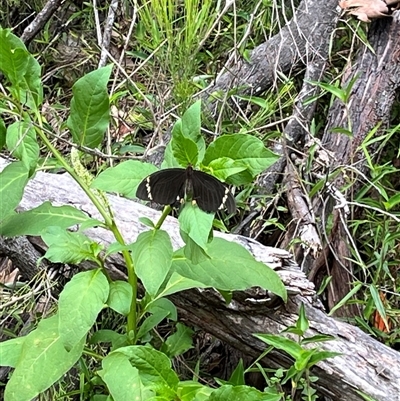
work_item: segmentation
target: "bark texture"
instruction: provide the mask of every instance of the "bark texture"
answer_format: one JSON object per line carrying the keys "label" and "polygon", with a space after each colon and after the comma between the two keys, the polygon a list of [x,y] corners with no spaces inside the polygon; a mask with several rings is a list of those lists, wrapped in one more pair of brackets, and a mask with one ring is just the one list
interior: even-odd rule
{"label": "bark texture", "polygon": [[[343,172],[335,179],[334,186],[339,189],[349,184],[345,180],[352,179],[352,186],[344,195],[347,200],[351,200],[365,182],[363,177],[369,176],[368,166],[366,162],[366,158],[360,146],[374,128],[378,128],[374,137],[383,135],[388,127],[394,100],[400,86],[400,12],[395,12],[392,18],[378,20],[372,24],[368,38],[373,51],[364,46],[359,52],[356,60],[348,65],[344,72],[344,76],[341,87],[345,88],[353,80],[355,80],[347,105],[337,98],[329,111],[329,118],[322,141],[322,146],[332,155],[331,162],[331,169],[338,169]],[[331,308],[348,293],[352,279],[352,269],[350,247],[351,236],[346,228],[347,224],[343,209],[334,210],[333,229],[321,258],[316,260],[312,269],[312,276],[318,283],[323,275],[328,274],[332,276],[332,284],[328,292],[328,304]],[[372,158],[376,157],[376,150],[381,141],[377,141],[368,145],[368,152]],[[339,309],[341,315],[355,315],[358,311],[353,307]],[[352,136],[333,131],[334,127],[350,131]],[[321,205],[316,204],[314,210],[321,210]],[[324,212],[330,213],[331,208]]]}

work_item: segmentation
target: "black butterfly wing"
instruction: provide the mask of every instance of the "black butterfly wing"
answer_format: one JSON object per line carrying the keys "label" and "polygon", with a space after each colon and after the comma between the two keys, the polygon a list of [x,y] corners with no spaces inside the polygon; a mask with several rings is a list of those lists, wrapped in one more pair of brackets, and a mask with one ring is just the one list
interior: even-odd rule
{"label": "black butterfly wing", "polygon": [[193,171],[192,176],[192,182],[193,198],[201,209],[206,212],[216,212],[226,207],[229,213],[235,213],[236,209],[235,200],[228,187],[216,178],[210,175],[200,171]]}
{"label": "black butterfly wing", "polygon": [[172,168],[170,169],[161,170],[150,175],[141,182],[137,188],[136,197],[143,200],[153,201],[163,205],[170,205],[184,197],[186,174],[186,169]]}

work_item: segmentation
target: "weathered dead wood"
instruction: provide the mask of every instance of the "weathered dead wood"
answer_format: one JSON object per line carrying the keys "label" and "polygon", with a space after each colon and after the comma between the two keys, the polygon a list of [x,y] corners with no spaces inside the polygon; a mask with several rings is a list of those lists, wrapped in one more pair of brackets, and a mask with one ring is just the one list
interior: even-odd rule
{"label": "weathered dead wood", "polygon": [[[353,177],[353,184],[345,197],[349,201],[364,183],[363,177],[369,175],[366,159],[360,147],[372,129],[379,126],[375,136],[383,135],[389,124],[393,103],[400,84],[400,12],[395,12],[392,19],[384,19],[374,22],[371,26],[368,37],[374,52],[365,47],[360,50],[354,63],[347,65],[341,87],[346,87],[352,79],[356,79],[347,106],[337,98],[329,111],[329,120],[322,141],[323,146],[335,156],[331,168],[339,168],[345,172],[337,177],[334,184],[339,189],[348,184],[345,177]],[[348,234],[344,228],[346,222],[341,210],[335,210],[333,226],[328,244],[322,255],[323,259],[317,260],[313,267],[312,276],[317,278],[328,274],[332,275],[331,287],[328,291],[328,301],[330,307],[334,305],[349,292],[349,284],[352,280],[352,268]],[[368,151],[373,160],[376,156],[376,151],[380,141],[368,145]],[[341,308],[338,313],[344,315],[353,315],[357,313],[357,309]],[[339,133],[335,128],[349,129],[350,123],[352,136]],[[324,212],[329,215],[332,208]],[[318,210],[321,206],[317,205],[314,210]]]}
{"label": "weathered dead wood", "polygon": [[[379,401],[394,401],[400,392],[400,354],[374,340],[357,328],[329,317],[321,311],[314,297],[313,286],[305,278],[294,262],[290,254],[283,250],[263,246],[254,241],[238,236],[223,235],[225,238],[239,241],[259,259],[276,269],[286,284],[291,295],[288,304],[273,307],[267,294],[262,291],[254,289],[236,293],[232,302],[227,306],[218,294],[211,290],[187,291],[172,297],[179,309],[180,317],[185,321],[213,334],[222,340],[255,358],[265,348],[263,344],[255,340],[251,333],[277,333],[295,322],[300,301],[305,303],[310,325],[309,335],[322,333],[334,335],[336,340],[320,344],[321,349],[341,352],[343,355],[319,364],[314,373],[321,378],[315,385],[322,393],[330,396],[332,400],[363,400],[355,391],[360,390]],[[99,217],[79,187],[67,175],[52,175],[39,172],[28,185],[21,203],[21,210],[31,209],[48,200],[57,205],[66,204],[73,205],[94,217]],[[137,203],[114,196],[109,196],[111,206],[117,217],[118,224],[126,240],[133,241],[139,233],[145,229],[138,220],[141,215],[154,219],[159,213]],[[170,234],[175,249],[182,244],[176,220],[169,217],[163,227]],[[265,363],[270,367],[287,366],[290,362],[288,356],[276,350],[266,358]],[[111,235],[104,229],[96,228],[86,231],[91,238],[104,244],[108,244],[113,241]],[[116,254],[107,261],[107,266],[115,276],[123,277],[123,260]],[[7,240],[8,248],[4,249],[0,241],[0,254],[7,253],[13,260],[16,256],[18,248],[9,253],[13,242],[20,246],[15,240]],[[44,252],[39,241],[27,239],[40,254]],[[0,158],[0,170],[7,163]],[[33,259],[31,266],[37,261]]]}
{"label": "weathered dead wood", "polygon": [[[254,49],[251,53],[249,63],[243,59],[231,60],[230,65],[225,66],[223,73],[219,75],[215,83],[208,88],[202,95],[213,115],[217,115],[215,111],[218,101],[209,95],[218,92],[227,93],[236,87],[239,94],[257,95],[271,87],[277,78],[277,73],[287,74],[303,66],[321,50],[325,52],[326,41],[335,27],[339,13],[336,0],[328,0],[323,2],[316,0],[303,0],[297,10],[293,10],[294,16],[280,31],[279,33]],[[285,13],[285,5],[281,12]]]}
{"label": "weathered dead wood", "polygon": [[23,33],[21,39],[26,45],[34,38],[50,19],[56,11],[60,6],[63,0],[49,0],[45,5],[43,9],[39,12],[33,21],[25,28]]}

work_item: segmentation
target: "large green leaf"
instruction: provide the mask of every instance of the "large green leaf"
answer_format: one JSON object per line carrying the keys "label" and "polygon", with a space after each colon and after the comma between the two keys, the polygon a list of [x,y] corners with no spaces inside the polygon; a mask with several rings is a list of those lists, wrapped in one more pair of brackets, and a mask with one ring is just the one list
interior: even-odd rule
{"label": "large green leaf", "polygon": [[15,85],[21,81],[27,70],[29,58],[29,54],[25,46],[21,40],[8,29],[4,29],[0,28],[0,69],[12,84]]}
{"label": "large green leaf", "polygon": [[58,331],[58,315],[52,317],[41,321],[36,329],[27,336],[22,346],[21,353],[15,369],[6,387],[4,397],[4,401],[30,401],[53,384],[73,366],[81,356],[84,344],[84,338],[68,352],[65,350]]}
{"label": "large green leaf", "polygon": [[207,148],[203,162],[204,166],[209,166],[212,161],[221,158],[228,158],[235,162],[235,167],[246,167],[245,171],[229,176],[228,182],[237,185],[242,185],[251,182],[253,178],[277,161],[279,157],[265,147],[262,141],[248,134],[235,134],[233,135],[224,135],[218,138]]}
{"label": "large green leaf", "polygon": [[[163,297],[179,292],[189,289],[196,288],[205,288],[209,286],[201,282],[193,280],[189,278],[183,276],[175,272],[173,272],[165,286],[164,285],[162,292],[157,296]],[[183,259],[186,260],[186,258]]]}
{"label": "large green leaf", "polygon": [[170,335],[164,343],[162,347],[162,351],[171,358],[181,355],[193,347],[193,343],[192,338],[194,331],[188,327],[180,323],[176,323],[176,330],[174,334]]}
{"label": "large green leaf", "polygon": [[36,139],[36,133],[31,122],[29,121],[19,121],[10,125],[7,130],[6,144],[8,149],[12,155],[22,161],[29,170],[33,171],[37,164],[39,157],[39,146]]}
{"label": "large green leaf", "polygon": [[118,193],[128,198],[134,198],[136,194],[137,185],[148,175],[158,170],[155,166],[149,163],[145,163],[134,160],[130,160],[119,164],[115,167],[109,168],[100,174],[92,183],[91,186],[104,191]]}
{"label": "large green leaf", "polygon": [[60,294],[58,315],[59,319],[59,331],[62,343],[67,350],[71,349],[82,340],[93,325],[99,313],[106,303],[109,293],[109,285],[107,279],[100,269],[77,273]]}
{"label": "large green leaf", "polygon": [[34,110],[39,106],[42,101],[43,95],[43,88],[40,77],[41,75],[41,69],[39,64],[27,50],[23,42],[8,29],[0,29],[0,69],[11,83],[10,90],[13,96],[20,102]]}
{"label": "large green leaf", "polygon": [[205,151],[205,141],[201,133],[201,101],[197,101],[190,107],[186,111],[180,119],[176,121],[173,127],[171,140],[167,146],[165,151],[164,160],[162,164],[162,168],[183,167],[187,167],[188,164],[196,165],[203,159]]}
{"label": "large green leaf", "polygon": [[196,143],[192,139],[184,137],[181,133],[175,133],[171,141],[172,152],[174,157],[178,162],[181,166],[185,167],[188,165],[196,165],[198,160],[198,149]]}
{"label": "large green leaf", "polygon": [[152,391],[145,389],[141,381],[138,369],[132,366],[127,356],[120,353],[112,353],[103,358],[102,365],[103,369],[98,372],[100,376],[106,384],[114,401],[125,401],[130,400],[145,401],[150,399],[154,394]]}
{"label": "large green leaf", "polygon": [[49,202],[45,202],[36,208],[8,217],[5,221],[0,224],[0,234],[9,237],[20,235],[30,235],[37,236],[50,226],[58,226],[61,228],[67,228],[73,225],[85,222],[90,219],[84,213],[77,209],[68,205],[64,206],[54,206]]}
{"label": "large green leaf", "polygon": [[224,385],[219,388],[212,393],[209,398],[209,401],[278,401],[282,400],[282,394],[278,394],[274,391],[271,393],[262,392],[252,387],[246,386],[244,385],[240,386]]}
{"label": "large green leaf", "polygon": [[287,296],[285,288],[277,273],[263,263],[256,261],[252,255],[243,247],[238,244],[224,240],[216,237],[209,245],[207,249],[207,253],[210,258],[195,264],[191,263],[188,259],[184,258],[182,250],[177,251],[174,258],[171,269],[180,275],[202,283],[207,286],[227,291],[242,290],[255,286],[261,287],[270,291],[278,295],[286,301]]}
{"label": "large green leaf", "polygon": [[110,65],[96,70],[80,78],[73,86],[73,97],[71,101],[70,111],[70,115],[67,121],[68,127],[71,131],[74,142],[78,144],[93,148],[97,146],[102,142],[106,130],[109,124],[110,113],[109,108],[109,98],[107,90],[107,86],[113,65]]}
{"label": "large green leaf", "polygon": [[130,313],[133,291],[131,285],[125,281],[117,280],[110,283],[110,291],[109,296],[107,302],[110,308],[123,315],[126,316]]}
{"label": "large green leaf", "polygon": [[180,212],[178,219],[180,224],[180,230],[187,234],[195,243],[203,249],[206,250],[209,240],[210,233],[212,226],[214,217],[214,213],[207,213],[203,211],[196,206],[188,203],[186,203],[183,208]]}
{"label": "large green leaf", "polygon": [[137,240],[132,246],[133,258],[136,274],[141,280],[148,293],[154,297],[165,279],[172,262],[173,248],[168,234],[162,230],[151,230],[140,234]]}
{"label": "large green leaf", "polygon": [[141,322],[139,330],[137,334],[137,339],[141,339],[142,338],[149,332],[157,326],[169,315],[169,311],[165,310],[159,310],[154,313],[153,313],[146,317],[146,319],[142,322]]}
{"label": "large green leaf", "polygon": [[4,366],[15,367],[17,364],[21,354],[23,344],[24,344],[26,337],[20,337],[14,338],[9,340],[0,342],[0,366]]}
{"label": "large green leaf", "polygon": [[200,383],[195,381],[182,381],[179,383],[178,394],[179,400],[184,401],[208,401],[211,394],[215,390]]}
{"label": "large green leaf", "polygon": [[163,353],[149,346],[128,346],[126,347],[122,347],[114,351],[109,355],[119,353],[120,353],[128,357],[132,366],[138,369],[141,380],[146,388],[152,389],[158,395],[162,395],[168,399],[175,399],[176,395],[176,391],[179,383],[179,379],[177,375],[171,368],[171,360]]}
{"label": "large green leaf", "polygon": [[15,162],[6,166],[0,173],[0,197],[1,201],[0,206],[0,224],[2,224],[4,219],[12,214],[14,210],[18,205],[22,198],[25,187],[28,181],[29,172],[26,166],[21,162]]}
{"label": "large green leaf", "polygon": [[54,263],[65,263],[78,264],[85,260],[92,260],[96,262],[98,261],[98,255],[102,249],[103,246],[93,241],[88,237],[82,233],[76,232],[70,232],[63,228],[56,226],[50,226],[41,235],[48,248],[44,257]]}

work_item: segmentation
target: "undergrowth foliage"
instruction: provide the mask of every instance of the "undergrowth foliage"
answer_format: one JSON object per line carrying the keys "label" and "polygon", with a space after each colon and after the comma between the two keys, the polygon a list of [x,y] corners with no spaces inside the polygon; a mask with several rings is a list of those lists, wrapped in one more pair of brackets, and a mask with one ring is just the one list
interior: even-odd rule
{"label": "undergrowth foliage", "polygon": [[[170,208],[166,207],[158,222],[142,219],[149,229],[141,233],[134,243],[126,243],[113,217],[112,211],[102,190],[117,192],[131,198],[135,197],[136,188],[143,178],[155,171],[155,166],[135,160],[126,161],[101,173],[94,180],[80,164],[78,151],[72,150],[70,161],[55,148],[45,133],[51,129],[41,112],[43,97],[40,66],[21,41],[8,30],[0,29],[0,69],[7,80],[6,93],[0,100],[1,115],[5,118],[0,120],[0,148],[6,148],[13,160],[0,174],[0,236],[11,237],[25,235],[40,236],[49,248],[44,256],[51,262],[77,264],[86,260],[94,262],[99,268],[76,274],[60,293],[56,314],[42,318],[36,328],[25,336],[11,339],[0,344],[1,365],[15,368],[5,388],[5,401],[29,401],[54,384],[79,361],[87,383],[97,383],[82,387],[80,395],[84,399],[140,400],[230,400],[239,395],[241,400],[279,400],[281,396],[271,389],[267,394],[242,385],[222,384],[217,390],[195,381],[181,381],[172,368],[171,359],[191,348],[190,330],[180,324],[159,350],[152,346],[152,330],[164,319],[177,320],[177,310],[166,296],[192,288],[216,288],[224,293],[256,286],[269,290],[286,300],[285,288],[275,272],[255,259],[240,245],[220,239],[209,239],[215,215],[205,213],[192,203],[185,204],[179,216],[180,227],[185,246],[174,251],[168,233],[160,228]],[[192,165],[236,186],[247,184],[276,160],[276,156],[264,147],[260,140],[246,134],[222,136],[207,147],[200,133],[200,102],[193,104],[175,124],[171,142],[166,149],[164,167]],[[67,123],[74,145],[95,148],[102,143],[110,118],[110,108],[107,87],[112,70],[110,65],[87,74],[75,83]],[[39,147],[45,147],[65,171],[71,175],[98,209],[102,220],[93,219],[72,206],[53,206],[50,201],[22,213],[14,212],[22,198],[26,184],[34,177],[40,158]],[[126,319],[126,332],[96,331],[95,325],[98,314],[108,307]],[[105,267],[107,257],[121,251],[126,264],[128,282],[110,280]],[[86,237],[84,229],[99,226],[112,232],[116,242],[107,247]],[[89,344],[112,344],[105,357],[90,350]],[[84,368],[87,353],[99,361],[97,370],[90,372]],[[138,278],[147,292],[138,299]],[[67,228],[79,225],[79,231],[71,232]]]}

